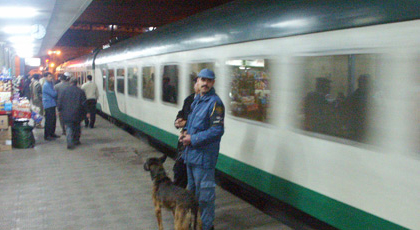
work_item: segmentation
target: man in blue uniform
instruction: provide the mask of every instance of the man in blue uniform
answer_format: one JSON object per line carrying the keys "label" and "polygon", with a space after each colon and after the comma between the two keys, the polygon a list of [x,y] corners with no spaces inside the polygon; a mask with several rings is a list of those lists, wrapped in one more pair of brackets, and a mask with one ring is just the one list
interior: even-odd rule
{"label": "man in blue uniform", "polygon": [[217,161],[220,145],[221,138],[224,132],[224,106],[220,98],[215,92],[213,86],[215,82],[215,76],[214,72],[208,69],[202,69],[198,75],[198,82],[200,91],[200,95],[196,97],[191,106],[191,112],[188,117],[186,129],[187,133],[181,142],[186,146],[185,155],[185,161],[187,165],[188,181],[188,189],[194,192],[198,200],[201,211],[201,216],[203,224],[203,230],[208,230],[213,229],[213,223],[215,216],[215,168]]}
{"label": "man in blue uniform", "polygon": [[45,77],[46,81],[43,86],[42,89],[42,103],[45,110],[45,122],[44,139],[49,141],[59,137],[59,136],[55,134],[56,126],[56,108],[57,92],[54,90],[53,85],[53,75],[49,72],[47,72],[42,75]]}

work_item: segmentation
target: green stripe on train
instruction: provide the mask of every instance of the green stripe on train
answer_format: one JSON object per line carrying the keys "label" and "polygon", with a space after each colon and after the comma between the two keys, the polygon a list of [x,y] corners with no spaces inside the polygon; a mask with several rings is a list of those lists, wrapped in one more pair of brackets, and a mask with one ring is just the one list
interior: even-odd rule
{"label": "green stripe on train", "polygon": [[[371,214],[350,206],[321,194],[286,180],[270,174],[262,170],[235,160],[221,153],[218,160],[217,169],[271,196],[289,204],[300,210],[337,228],[347,230],[385,229],[390,230],[405,230],[408,229]],[[118,107],[117,100],[115,94],[107,92],[107,97],[110,108],[111,116],[157,139],[170,146],[176,148],[177,142],[177,136],[173,134],[146,123],[122,113]],[[102,106],[98,104],[98,109]]]}

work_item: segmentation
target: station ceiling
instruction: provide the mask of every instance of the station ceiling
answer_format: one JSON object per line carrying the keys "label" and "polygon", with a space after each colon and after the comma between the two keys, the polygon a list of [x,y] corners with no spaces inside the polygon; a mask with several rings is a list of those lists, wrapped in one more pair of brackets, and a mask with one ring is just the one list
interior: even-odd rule
{"label": "station ceiling", "polygon": [[[123,0],[9,0],[0,0],[0,44],[16,51],[15,44],[17,37],[30,36],[32,46],[23,46],[25,51],[32,50],[35,57],[46,57],[49,50],[61,50],[61,56],[55,58],[57,63],[65,61],[82,55],[102,46],[113,40],[123,40],[187,17],[197,13],[226,3],[233,0]],[[7,30],[12,26],[25,26],[24,29],[15,28],[11,30],[17,34],[11,34]],[[18,13],[9,14],[13,7],[18,8]],[[45,35],[40,31],[45,27]],[[30,13],[24,11],[33,9]],[[27,45],[30,43],[23,41]]]}
{"label": "station ceiling", "polygon": [[0,44],[4,47],[18,53],[21,56],[41,56],[46,54],[49,49],[53,48],[70,26],[76,21],[90,3],[93,0],[5,0],[0,0]]}
{"label": "station ceiling", "polygon": [[123,40],[135,36],[153,29],[187,17],[200,12],[232,1],[233,0],[141,0],[93,0],[87,8],[71,26],[57,43],[55,49],[62,50],[63,56],[63,61],[77,57],[89,52],[108,43],[112,40]]}

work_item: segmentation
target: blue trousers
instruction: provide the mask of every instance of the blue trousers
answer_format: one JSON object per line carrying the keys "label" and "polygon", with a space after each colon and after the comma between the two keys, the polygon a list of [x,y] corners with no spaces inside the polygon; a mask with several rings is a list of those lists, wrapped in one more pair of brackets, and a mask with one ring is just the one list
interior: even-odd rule
{"label": "blue trousers", "polygon": [[187,164],[188,184],[188,190],[194,192],[198,200],[201,211],[201,217],[203,225],[203,230],[210,230],[213,225],[213,222],[215,218],[215,189],[216,185],[215,180],[215,168],[208,169],[202,168],[198,166]]}
{"label": "blue trousers", "polygon": [[70,122],[72,123],[66,122],[65,125],[66,130],[67,146],[75,146],[78,141],[80,140],[81,132],[80,122]]}

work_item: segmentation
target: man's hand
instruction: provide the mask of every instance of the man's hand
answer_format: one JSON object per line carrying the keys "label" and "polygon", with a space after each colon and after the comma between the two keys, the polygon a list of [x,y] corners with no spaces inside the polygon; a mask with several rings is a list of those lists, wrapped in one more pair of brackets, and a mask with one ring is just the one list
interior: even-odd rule
{"label": "man's hand", "polygon": [[186,124],[186,120],[182,119],[183,118],[178,118],[175,122],[175,127],[178,128],[183,128]]}
{"label": "man's hand", "polygon": [[178,138],[179,142],[182,142],[183,139],[187,133],[187,132],[188,131],[184,130],[182,131],[181,131]]}
{"label": "man's hand", "polygon": [[182,140],[184,146],[187,146],[191,144],[191,135],[187,134],[187,136],[186,134]]}

